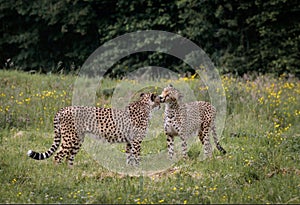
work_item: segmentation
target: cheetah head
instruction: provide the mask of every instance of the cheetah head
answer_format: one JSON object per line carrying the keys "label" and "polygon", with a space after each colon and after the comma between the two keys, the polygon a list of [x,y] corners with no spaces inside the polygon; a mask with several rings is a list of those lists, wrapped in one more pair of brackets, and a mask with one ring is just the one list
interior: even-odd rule
{"label": "cheetah head", "polygon": [[170,84],[171,85],[169,85],[163,89],[163,90],[160,96],[159,95],[160,99],[161,104],[162,103],[166,103],[177,102],[181,101],[181,100],[183,96],[181,93]]}
{"label": "cheetah head", "polygon": [[159,96],[153,93],[141,93],[140,96],[141,100],[147,102],[145,103],[149,103],[151,107],[151,109],[158,108],[156,109],[160,109],[160,104],[161,100]]}

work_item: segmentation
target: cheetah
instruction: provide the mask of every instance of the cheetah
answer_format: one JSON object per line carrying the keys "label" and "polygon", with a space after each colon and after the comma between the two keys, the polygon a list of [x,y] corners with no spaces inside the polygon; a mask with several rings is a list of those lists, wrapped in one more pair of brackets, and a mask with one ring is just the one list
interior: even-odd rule
{"label": "cheetah", "polygon": [[181,103],[183,95],[176,89],[172,85],[168,85],[168,86],[164,88],[160,96],[161,100],[161,103],[166,103],[164,115],[164,130],[167,137],[167,143],[169,158],[172,159],[174,152],[174,136],[179,136],[182,141],[182,147],[183,157],[187,159],[187,138],[196,133],[203,145],[204,151],[205,156],[211,158],[212,156],[212,147],[209,136],[209,132],[212,131],[213,138],[215,143],[218,150],[224,154],[227,154],[224,148],[219,144],[216,132],[215,120],[216,114],[216,109],[210,103],[203,101],[198,101],[186,103]]}
{"label": "cheetah", "polygon": [[152,93],[140,93],[140,99],[131,103],[123,109],[106,108],[83,106],[71,106],[60,109],[54,117],[54,130],[55,136],[52,146],[45,153],[40,153],[30,150],[27,153],[29,157],[38,160],[48,159],[58,148],[61,143],[60,149],[54,157],[55,164],[61,163],[61,162],[65,156],[70,167],[72,167],[75,155],[77,154],[84,140],[84,135],[88,133],[92,134],[110,143],[126,143],[127,164],[135,166],[139,165],[140,159],[141,143],[147,132],[148,126],[152,110],[160,109],[160,97]]}

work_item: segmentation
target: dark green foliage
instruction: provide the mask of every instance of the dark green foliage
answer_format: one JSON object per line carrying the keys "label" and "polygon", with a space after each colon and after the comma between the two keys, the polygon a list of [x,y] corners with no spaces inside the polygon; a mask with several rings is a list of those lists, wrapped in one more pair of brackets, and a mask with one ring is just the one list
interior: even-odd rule
{"label": "dark green foliage", "polygon": [[[235,45],[222,56],[223,61],[231,72],[235,68],[238,73],[241,74],[247,71],[258,71],[263,73],[270,72],[281,74],[285,72],[289,73],[300,74],[299,66],[300,58],[299,59],[300,22],[298,17],[300,13],[299,1],[273,0],[266,1],[262,0],[257,0],[255,1],[241,1],[235,5],[231,4],[232,12],[227,13],[223,11],[224,19],[228,19],[229,14],[237,13],[233,16],[232,23],[232,28],[237,30],[234,34],[234,38],[240,42],[235,42]],[[226,35],[220,39],[226,38]],[[229,23],[227,28],[230,28]]]}
{"label": "dark green foliage", "polygon": [[[0,0],[0,29],[1,33],[0,44],[0,68],[15,68],[23,70],[36,70],[44,72],[72,71],[78,69],[95,49],[112,39],[124,34],[141,30],[160,30],[176,33],[193,41],[205,51],[219,68],[221,72],[229,72],[241,75],[248,72],[273,73],[279,74],[290,73],[300,76],[300,54],[299,50],[300,36],[300,2],[290,0],[215,0],[211,1],[183,0],[158,1],[146,0],[139,1],[113,0],[103,0],[99,1],[85,0],[66,1],[58,0],[49,1],[45,0],[33,1],[14,0],[10,1]],[[185,72],[190,68],[180,60],[166,54],[149,52],[143,52],[128,56],[114,64],[107,74],[113,77],[120,76],[127,72],[137,68],[152,65],[170,68],[180,73]]]}

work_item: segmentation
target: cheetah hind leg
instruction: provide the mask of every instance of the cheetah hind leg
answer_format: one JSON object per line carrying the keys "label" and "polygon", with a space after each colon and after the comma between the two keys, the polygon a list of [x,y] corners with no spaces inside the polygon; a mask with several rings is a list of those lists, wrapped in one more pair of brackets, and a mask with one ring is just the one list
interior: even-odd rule
{"label": "cheetah hind leg", "polygon": [[56,165],[61,164],[62,161],[65,156],[68,155],[69,151],[69,146],[66,142],[65,140],[65,136],[61,135],[61,144],[58,151],[56,153],[54,157],[54,164]]}
{"label": "cheetah hind leg", "polygon": [[202,143],[205,156],[210,157],[211,159],[212,155],[212,147],[209,139],[209,135],[208,134],[204,135],[202,130],[200,130],[198,135],[199,139],[201,142]]}
{"label": "cheetah hind leg", "polygon": [[59,150],[54,157],[54,164],[56,165],[61,164],[62,161],[65,156],[68,155],[68,148],[67,148],[62,145]]}
{"label": "cheetah hind leg", "polygon": [[205,145],[203,144],[205,144],[203,132],[202,130],[199,130],[198,137],[200,141],[202,144],[204,152],[205,152]]}
{"label": "cheetah hind leg", "polygon": [[83,142],[83,136],[84,138],[83,134],[80,138],[82,140],[78,140],[78,142],[73,143],[73,145],[71,149],[69,151],[69,155],[67,155],[68,166],[71,168],[73,167],[73,164],[75,156],[79,151],[81,146],[82,146]]}
{"label": "cheetah hind leg", "polygon": [[205,156],[211,158],[212,158],[212,146],[210,142],[209,133],[209,127],[206,128],[205,127],[203,131],[202,129],[202,140],[201,140],[203,145],[204,153]]}

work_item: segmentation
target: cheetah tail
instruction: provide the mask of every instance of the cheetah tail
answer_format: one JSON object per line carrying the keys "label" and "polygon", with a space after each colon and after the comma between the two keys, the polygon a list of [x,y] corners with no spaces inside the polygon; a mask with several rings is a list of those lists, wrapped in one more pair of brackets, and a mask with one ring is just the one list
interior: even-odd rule
{"label": "cheetah tail", "polygon": [[225,149],[221,146],[218,140],[217,134],[216,131],[215,121],[212,122],[212,126],[211,130],[212,128],[212,133],[215,144],[217,148],[221,153],[225,154],[227,153]]}
{"label": "cheetah tail", "polygon": [[227,153],[225,149],[218,143],[217,142],[216,146],[218,150],[224,154],[226,154]]}
{"label": "cheetah tail", "polygon": [[58,111],[54,119],[54,125],[55,135],[53,143],[51,147],[46,152],[42,153],[37,152],[30,150],[27,153],[28,156],[36,160],[41,160],[46,159],[53,155],[53,154],[58,148],[60,144],[61,140],[60,123],[60,119],[59,121],[60,115]]}

